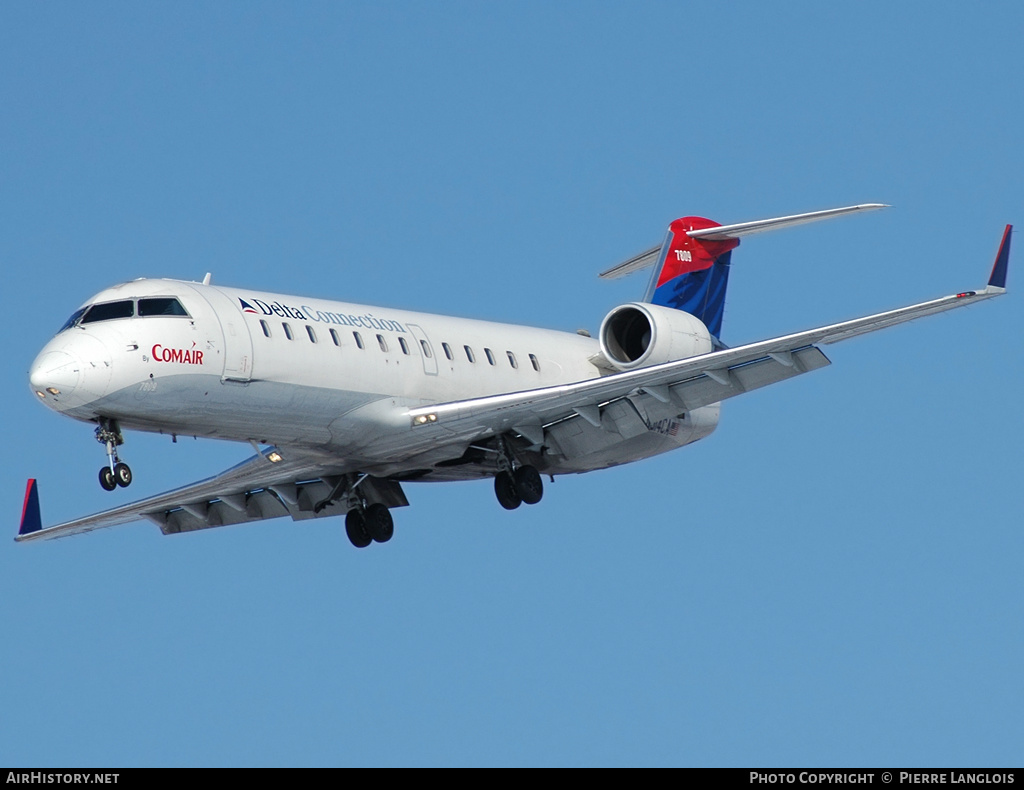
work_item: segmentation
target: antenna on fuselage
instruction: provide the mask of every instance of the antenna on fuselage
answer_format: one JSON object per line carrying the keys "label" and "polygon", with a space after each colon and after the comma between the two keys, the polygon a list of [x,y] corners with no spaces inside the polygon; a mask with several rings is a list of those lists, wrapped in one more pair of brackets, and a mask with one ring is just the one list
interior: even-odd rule
{"label": "antenna on fuselage", "polygon": [[202,285],[210,285],[212,278],[212,272],[207,272],[204,277],[202,281]]}

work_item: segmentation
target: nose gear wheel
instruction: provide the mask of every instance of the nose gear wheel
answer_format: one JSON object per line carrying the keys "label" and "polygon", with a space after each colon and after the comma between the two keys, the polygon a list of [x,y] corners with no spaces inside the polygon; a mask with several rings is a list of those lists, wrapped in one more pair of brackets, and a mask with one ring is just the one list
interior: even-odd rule
{"label": "nose gear wheel", "polygon": [[111,491],[115,490],[117,487],[117,482],[114,473],[108,465],[100,469],[99,474],[99,481],[101,486],[104,490]]}

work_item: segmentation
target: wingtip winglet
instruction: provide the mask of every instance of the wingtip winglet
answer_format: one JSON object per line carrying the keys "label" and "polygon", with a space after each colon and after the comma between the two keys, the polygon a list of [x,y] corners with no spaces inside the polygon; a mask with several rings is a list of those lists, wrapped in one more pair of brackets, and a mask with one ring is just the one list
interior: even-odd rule
{"label": "wingtip winglet", "polygon": [[41,516],[37,484],[36,479],[29,479],[27,483],[22,515],[18,533],[19,537],[40,531],[42,527]]}
{"label": "wingtip winglet", "polygon": [[1012,225],[1007,224],[1005,228],[1002,240],[996,257],[988,284],[991,287],[1005,289],[1010,249],[1010,241],[1012,233]]}

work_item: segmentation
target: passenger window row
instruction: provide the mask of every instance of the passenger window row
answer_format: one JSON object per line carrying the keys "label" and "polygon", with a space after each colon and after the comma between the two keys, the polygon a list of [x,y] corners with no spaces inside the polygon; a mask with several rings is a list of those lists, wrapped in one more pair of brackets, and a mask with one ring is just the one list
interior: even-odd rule
{"label": "passenger window row", "polygon": [[[408,356],[412,354],[407,338],[399,336],[398,343],[402,354]],[[432,358],[432,351],[426,340],[420,339],[419,342],[423,357]],[[452,362],[456,359],[451,346],[446,342],[442,342],[441,346],[447,359]],[[381,352],[388,353],[389,347],[386,338],[378,333],[376,338]],[[495,353],[489,348],[485,347],[484,352],[489,365],[493,366],[497,365]],[[511,351],[505,351],[511,369],[518,369],[519,365],[515,354]],[[359,331],[353,331],[352,334],[356,347],[361,350],[365,348],[363,339]],[[318,340],[314,327],[307,324],[305,330],[311,343],[316,344]],[[271,327],[266,320],[261,319],[260,324],[265,338],[272,338]],[[328,331],[334,345],[341,347],[341,340],[337,330],[331,327]],[[468,363],[476,363],[475,353],[469,345],[463,346]],[[295,339],[289,322],[281,322],[284,335],[289,340]],[[534,370],[540,372],[540,363],[537,356],[531,353],[527,355]]]}

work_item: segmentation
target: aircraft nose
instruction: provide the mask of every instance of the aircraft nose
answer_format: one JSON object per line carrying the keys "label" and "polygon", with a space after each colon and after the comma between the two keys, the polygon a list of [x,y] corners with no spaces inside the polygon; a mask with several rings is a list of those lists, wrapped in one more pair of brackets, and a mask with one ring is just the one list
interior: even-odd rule
{"label": "aircraft nose", "polygon": [[79,385],[82,377],[82,364],[80,359],[64,350],[45,351],[36,358],[31,367],[29,377],[32,389],[44,402],[61,400],[69,397]]}

